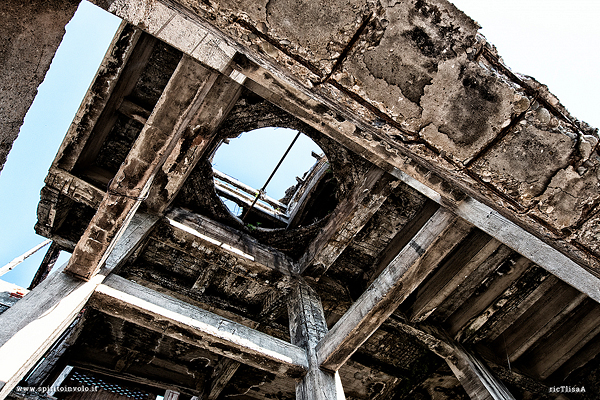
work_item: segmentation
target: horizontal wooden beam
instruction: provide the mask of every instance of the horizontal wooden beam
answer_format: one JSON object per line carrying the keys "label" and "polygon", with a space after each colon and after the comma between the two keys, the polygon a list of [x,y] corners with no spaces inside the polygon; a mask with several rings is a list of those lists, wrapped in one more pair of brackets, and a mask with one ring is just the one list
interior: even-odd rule
{"label": "horizontal wooden beam", "polygon": [[146,215],[136,215],[132,222],[110,254],[104,269],[87,282],[64,274],[64,266],[41,283],[26,296],[9,309],[0,315],[0,384],[0,400],[10,391],[35,364],[68,327],[82,309],[96,288],[111,270],[127,257],[142,240],[156,221],[156,218]]}
{"label": "horizontal wooden beam", "polygon": [[146,207],[153,213],[163,214],[177,196],[189,176],[200,160],[208,156],[218,144],[217,128],[227,117],[240,96],[242,88],[238,83],[224,75],[219,75],[196,113],[190,121],[190,129],[186,129],[181,136],[169,157],[157,173],[155,181],[161,183],[153,185],[145,202]]}
{"label": "horizontal wooden beam", "polygon": [[97,288],[93,297],[92,306],[107,314],[164,334],[256,368],[280,375],[296,378],[301,378],[309,367],[305,350],[291,344],[222,317],[182,301],[160,293],[117,276],[113,275],[106,279],[104,283]]}
{"label": "horizontal wooden beam", "polygon": [[514,400],[514,398],[503,383],[494,376],[483,362],[467,351],[459,344],[454,342],[443,332],[427,326],[427,331],[404,323],[395,324],[404,332],[415,338],[430,350],[444,359],[471,399],[482,400]]}
{"label": "horizontal wooden beam", "polygon": [[165,161],[198,109],[217,78],[217,74],[208,70],[191,58],[184,56],[177,66],[156,106],[132,147],[124,162],[115,176],[97,211],[79,241],[69,261],[66,271],[84,279],[89,279],[95,274],[118,237],[126,227],[129,219],[136,211],[144,197],[148,192],[154,177]]}
{"label": "horizontal wooden beam", "polygon": [[261,244],[255,239],[250,236],[198,214],[193,213],[183,209],[175,208],[165,215],[173,228],[193,236],[195,240],[199,241],[206,245],[219,248],[239,259],[243,264],[254,263],[268,269],[277,271],[285,275],[291,275],[294,268],[294,261],[286,255],[276,250]]}
{"label": "horizontal wooden beam", "polygon": [[58,190],[60,194],[65,196],[75,201],[86,205],[95,209],[97,209],[101,203],[105,195],[105,190],[102,190],[67,171],[57,167],[51,167],[45,180],[47,186]]}
{"label": "horizontal wooden beam", "polygon": [[316,238],[311,242],[298,264],[298,272],[302,273],[310,267],[310,274],[316,277],[321,276],[350,244],[352,240],[381,206],[387,198],[392,189],[398,183],[381,169],[373,165],[346,197],[342,199],[330,216],[327,223]]}
{"label": "horizontal wooden beam", "polygon": [[441,195],[412,177],[398,169],[394,169],[392,174],[407,184],[433,200],[448,207],[454,213],[535,263],[568,284],[600,303],[600,278],[590,273],[583,267],[562,253],[527,231],[506,218],[498,212],[475,199],[469,197],[453,205],[443,200]]}
{"label": "horizontal wooden beam", "polygon": [[[452,225],[456,218],[450,213],[443,209],[439,209],[389,264],[377,278],[319,343],[317,347],[317,355],[321,368],[332,371],[337,371],[356,350],[363,344],[428,275],[429,272],[437,266],[437,262],[428,262],[428,251],[437,243],[444,240],[443,235]],[[438,249],[436,260],[444,257],[453,246],[440,246],[444,249]]]}

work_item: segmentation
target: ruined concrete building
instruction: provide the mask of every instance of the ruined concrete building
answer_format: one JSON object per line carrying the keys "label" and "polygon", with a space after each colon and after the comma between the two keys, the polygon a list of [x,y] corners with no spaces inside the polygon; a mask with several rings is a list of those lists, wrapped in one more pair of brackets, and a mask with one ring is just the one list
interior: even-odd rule
{"label": "ruined concrete building", "polygon": [[[37,232],[73,254],[63,273],[54,273],[0,317],[0,399],[18,387],[100,385],[105,396],[117,398],[283,399],[496,399],[598,398],[600,391],[600,217],[598,132],[574,118],[537,80],[511,72],[477,30],[477,24],[445,0],[332,0],[322,3],[309,0],[95,0],[99,6],[124,19],[48,173],[39,203]],[[250,208],[258,190],[212,170],[210,159],[222,143],[259,127],[290,127],[310,137],[325,153],[283,202],[265,198]],[[25,110],[43,73],[18,67],[43,49],[55,48],[78,1],[3,1],[4,29],[19,43],[3,42],[3,80],[27,81],[2,93],[2,117]],[[228,210],[221,198],[233,200],[249,213],[243,221]],[[99,394],[55,392],[58,398],[93,398]],[[52,56],[46,52],[37,70],[43,71]],[[19,127],[2,125],[5,137]],[[22,102],[6,105],[11,95]]]}

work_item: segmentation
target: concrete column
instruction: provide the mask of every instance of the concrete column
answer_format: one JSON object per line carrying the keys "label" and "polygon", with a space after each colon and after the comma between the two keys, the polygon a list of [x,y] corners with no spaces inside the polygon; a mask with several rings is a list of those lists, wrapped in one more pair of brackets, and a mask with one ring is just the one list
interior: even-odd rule
{"label": "concrete column", "polygon": [[296,399],[301,400],[344,400],[345,397],[339,374],[319,370],[315,347],[328,331],[320,298],[303,280],[299,280],[291,293],[288,305],[291,343],[306,350],[309,363],[309,370],[302,380],[296,386]]}

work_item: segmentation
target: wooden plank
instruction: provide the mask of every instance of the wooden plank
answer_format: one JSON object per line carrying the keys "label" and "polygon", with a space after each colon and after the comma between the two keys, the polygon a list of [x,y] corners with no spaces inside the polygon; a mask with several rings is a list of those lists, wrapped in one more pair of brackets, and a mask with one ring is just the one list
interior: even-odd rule
{"label": "wooden plank", "polygon": [[92,306],[107,314],[164,334],[256,368],[280,375],[299,378],[304,375],[308,367],[308,363],[305,351],[296,346],[224,318],[182,301],[129,281],[113,274],[103,284],[98,287],[93,297]]}
{"label": "wooden plank", "polygon": [[598,335],[592,339],[567,361],[563,364],[551,375],[549,380],[552,381],[565,382],[571,373],[575,372],[580,368],[584,366],[595,358],[600,354],[600,335]]}
{"label": "wooden plank", "polygon": [[250,236],[212,220],[204,216],[181,209],[175,208],[169,212],[166,216],[172,226],[175,228],[192,235],[198,240],[206,244],[220,248],[240,259],[241,263],[255,263],[260,265],[264,268],[277,271],[285,275],[291,275],[291,271],[295,268],[293,260],[284,254],[267,246],[261,244],[255,239]]}
{"label": "wooden plank", "polygon": [[324,274],[327,270],[351,242],[356,235],[385,201],[392,188],[398,185],[384,171],[374,165],[364,176],[363,180],[357,184],[347,196],[339,202],[326,224],[319,234],[310,244],[298,264],[298,273],[302,274],[307,268],[311,267],[311,275],[318,277]]}
{"label": "wooden plank", "polygon": [[493,318],[475,335],[472,341],[476,343],[481,340],[492,341],[498,337],[521,316],[537,303],[541,298],[555,289],[559,281],[558,279],[551,275],[542,281],[540,285],[536,287],[524,297],[520,296],[523,300],[512,301],[511,304],[505,304],[499,312],[495,313]]}
{"label": "wooden plank", "polygon": [[410,318],[412,322],[421,322],[427,318],[448,296],[465,282],[476,268],[485,260],[498,249],[501,243],[481,231],[477,230],[472,233],[460,244],[460,248],[448,259],[422,287],[417,290],[417,297],[412,308],[412,314]]}
{"label": "wooden plank", "polygon": [[65,271],[84,279],[90,279],[98,270],[115,241],[127,225],[128,220],[135,212],[146,195],[154,177],[160,168],[197,111],[217,77],[216,73],[211,73],[191,58],[184,56],[172,76],[152,113],[113,180],[96,213],[80,239]]}
{"label": "wooden plank", "polygon": [[209,384],[199,398],[201,400],[217,400],[222,391],[233,377],[233,376],[241,364],[238,362],[228,358],[222,358],[214,368]]}
{"label": "wooden plank", "polygon": [[445,244],[444,234],[452,227],[455,217],[446,210],[439,209],[415,236],[398,254],[378,277],[342,317],[317,346],[318,358],[321,368],[332,371],[337,371],[346,361],[396,309],[398,305],[408,297],[437,265],[439,261],[451,250],[454,244],[449,245]]}
{"label": "wooden plank", "polygon": [[471,274],[468,280],[465,281],[458,287],[440,304],[432,315],[433,320],[440,322],[444,322],[475,293],[482,282],[506,260],[515,252],[505,245],[501,245],[491,256],[480,264]]}
{"label": "wooden plank", "polygon": [[218,144],[216,140],[218,127],[224,121],[239,98],[242,87],[234,81],[223,75],[219,75],[210,91],[206,96],[200,107],[189,124],[192,129],[185,130],[167,160],[157,174],[155,181],[162,184],[153,186],[145,203],[150,211],[159,214],[163,214],[173,201],[198,162],[212,152]]}
{"label": "wooden plank", "polygon": [[0,315],[0,353],[0,376],[0,398],[4,398],[70,325],[86,303],[96,288],[113,268],[126,258],[146,235],[157,219],[147,215],[138,215],[133,220],[128,229],[114,248],[101,272],[86,282],[63,273],[65,266],[53,274],[12,307]]}
{"label": "wooden plank", "polygon": [[563,364],[574,355],[593,338],[600,333],[600,305],[587,298],[575,311],[575,312],[558,327],[537,346],[527,353],[527,359],[526,364],[530,367],[529,372],[543,380],[547,379],[551,375]]}
{"label": "wooden plank", "polygon": [[553,329],[588,297],[575,289],[561,282],[553,290],[542,297],[535,306],[528,310],[516,321],[507,329],[503,333],[496,341],[505,351],[508,355],[510,363],[513,363],[529,349],[535,345],[539,339],[546,335],[549,331]]}
{"label": "wooden plank", "polygon": [[307,353],[309,368],[305,376],[296,386],[296,400],[344,400],[345,398],[338,372],[321,371],[318,364],[316,347],[319,342],[326,334],[328,330],[320,298],[313,289],[300,278],[295,284],[289,296],[288,308],[290,335],[292,343],[304,349]]}
{"label": "wooden plank", "polygon": [[[485,327],[494,327],[495,323],[506,313],[510,313],[515,307],[520,307],[521,302],[525,300],[535,289],[544,284],[542,283],[552,275],[549,274],[540,268],[534,266],[527,271],[520,277],[512,282],[510,286],[487,307],[480,313],[475,316],[457,332],[455,334],[455,338],[463,343],[466,342],[475,343],[485,337],[486,330],[482,333],[478,332]],[[497,314],[502,315],[497,318]]]}
{"label": "wooden plank", "polygon": [[525,271],[531,267],[532,263],[523,257],[516,255],[509,259],[504,261],[491,277],[485,282],[485,286],[476,294],[472,296],[447,319],[446,323],[449,328],[448,331],[451,335],[455,335],[470,321],[478,316],[509,288],[511,284],[521,276]]}
{"label": "wooden plank", "polygon": [[34,288],[46,278],[56,263],[60,254],[61,248],[56,242],[52,242],[45,255],[28,288],[28,290],[32,290]]}
{"label": "wooden plank", "polygon": [[424,326],[422,330],[416,327],[400,322],[395,324],[399,329],[415,338],[431,351],[444,359],[471,399],[484,400],[515,400],[503,383],[494,376],[483,362],[467,351],[459,344],[454,342],[446,333],[429,326]]}

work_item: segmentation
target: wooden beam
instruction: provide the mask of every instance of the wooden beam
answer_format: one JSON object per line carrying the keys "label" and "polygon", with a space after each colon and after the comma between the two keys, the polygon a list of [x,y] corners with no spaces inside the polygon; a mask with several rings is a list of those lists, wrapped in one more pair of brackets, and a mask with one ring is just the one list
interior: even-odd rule
{"label": "wooden beam", "polygon": [[65,196],[75,201],[86,205],[95,209],[97,209],[105,196],[105,190],[100,189],[89,183],[77,177],[71,173],[62,169],[55,167],[51,167],[45,180],[47,186],[58,190],[60,194]]}
{"label": "wooden beam", "polygon": [[217,129],[228,115],[240,96],[242,87],[236,82],[223,75],[219,75],[210,91],[206,96],[200,107],[189,124],[190,128],[184,131],[164,165],[159,169],[155,181],[161,183],[153,186],[145,203],[149,211],[159,214],[163,214],[173,201],[198,162],[212,152],[218,144],[216,140]]}
{"label": "wooden beam", "polygon": [[192,236],[195,240],[212,247],[217,247],[239,259],[241,263],[250,265],[257,264],[269,270],[277,271],[285,275],[290,275],[294,267],[294,261],[283,253],[262,244],[250,236],[198,214],[192,213],[183,209],[175,208],[169,212],[166,216],[173,228]]}
{"label": "wooden beam", "polygon": [[530,351],[524,355],[528,360],[519,360],[529,367],[527,371],[543,380],[547,379],[551,375],[562,365],[566,362],[591,340],[600,333],[600,305],[589,299],[585,299],[561,325],[556,327],[550,334],[539,341],[537,346],[533,347]]}
{"label": "wooden beam", "polygon": [[448,207],[454,213],[501,242],[557,277],[600,303],[600,278],[592,274],[583,267],[562,253],[519,226],[509,220],[497,211],[473,198],[469,197],[455,204],[450,203],[443,199],[440,194],[399,169],[394,169],[391,174],[433,200]]}
{"label": "wooden beam", "polygon": [[406,333],[414,337],[430,350],[444,359],[471,399],[476,400],[513,400],[515,399],[503,383],[496,378],[489,370],[485,364],[465,349],[459,344],[451,340],[445,333],[430,327],[424,327],[428,330],[423,330],[407,324],[400,323],[396,325]]}
{"label": "wooden beam", "polygon": [[217,78],[217,74],[209,71],[191,58],[184,56],[177,67],[147,122],[135,142],[126,159],[115,176],[96,213],[80,239],[67,266],[66,271],[80,278],[89,279],[98,271],[100,265],[122,231],[126,228],[128,220],[135,212],[146,195],[154,177],[162,165],[195,114]]}
{"label": "wooden beam", "polygon": [[478,266],[497,250],[501,243],[480,231],[478,229],[460,244],[460,250],[447,260],[440,268],[417,292],[417,297],[412,308],[411,322],[421,322],[437,309],[448,296],[465,282]]}
{"label": "wooden beam", "polygon": [[493,317],[474,335],[471,341],[474,343],[484,340],[490,342],[497,338],[520,317],[538,302],[541,298],[554,291],[560,281],[551,274],[543,280],[538,286],[534,287],[531,291],[526,288],[520,288],[521,293],[513,299],[507,301],[502,307],[502,309],[494,313]]}
{"label": "wooden beam", "polygon": [[134,219],[111,253],[102,272],[86,282],[63,273],[64,266],[44,281],[12,307],[0,315],[0,353],[0,376],[0,399],[4,398],[70,325],[86,303],[96,288],[105,278],[110,271],[132,252],[135,247],[145,236],[156,221],[156,218],[145,215],[138,215]]}
{"label": "wooden beam", "polygon": [[227,385],[241,364],[234,360],[223,357],[215,367],[207,386],[202,394],[199,398],[201,400],[217,400],[223,390]]}
{"label": "wooden beam", "polygon": [[[329,100],[319,92],[311,91],[286,75],[275,73],[273,65],[268,69],[264,62],[260,67],[246,57],[237,56],[235,67],[249,78],[245,83],[246,87],[356,152],[423,194],[446,208],[509,247],[513,249],[564,281],[600,303],[600,278],[594,275],[581,265],[480,201],[471,197],[458,201],[450,193],[434,189],[435,185],[425,185],[427,173],[422,175],[407,167],[412,155],[406,150],[397,147],[388,141],[380,139],[383,135],[372,127],[369,121],[378,119],[364,108],[364,113],[355,112],[350,115],[345,113],[338,98],[337,104]],[[330,115],[317,114],[313,110],[324,105],[333,110]],[[337,110],[348,119],[341,123],[335,119]],[[368,115],[371,119],[356,120],[361,115]],[[513,220],[519,220],[519,216],[513,214]],[[363,134],[356,134],[357,130],[362,130]],[[344,93],[335,91],[339,96]],[[579,250],[571,248],[575,253]],[[293,97],[288,93],[294,93]],[[378,145],[374,145],[378,139]],[[509,214],[509,210],[503,209]]]}
{"label": "wooden beam", "polygon": [[453,336],[472,320],[483,313],[485,309],[494,303],[496,299],[500,296],[523,274],[532,266],[531,261],[515,253],[511,253],[512,257],[504,261],[502,265],[507,267],[501,270],[496,270],[496,273],[488,278],[486,290],[477,293],[472,296],[447,319],[448,332]]}
{"label": "wooden beam", "polygon": [[374,165],[364,176],[363,180],[357,184],[347,196],[341,200],[329,218],[325,226],[318,235],[310,244],[298,264],[298,273],[302,274],[310,266],[312,276],[318,277],[325,273],[328,269],[350,243],[356,235],[385,201],[391,191],[397,184],[391,177]]}
{"label": "wooden beam", "polygon": [[539,339],[543,337],[558,325],[588,297],[565,283],[560,282],[551,291],[547,293],[540,299],[497,338],[496,342],[508,355],[510,363],[513,363],[529,349],[535,345]]}
{"label": "wooden beam", "polygon": [[350,308],[320,342],[317,347],[318,360],[321,368],[332,371],[337,371],[348,359],[418,286],[437,265],[440,260],[451,250],[454,244],[444,244],[444,235],[452,226],[456,219],[450,212],[440,208],[419,231],[411,241],[404,247],[379,276]]}
{"label": "wooden beam", "polygon": [[256,368],[280,375],[296,378],[301,378],[309,367],[305,351],[298,347],[202,309],[127,280],[118,276],[113,275],[97,288],[92,300],[91,305],[104,313],[164,334]]}
{"label": "wooden beam", "polygon": [[28,288],[28,290],[32,290],[34,288],[46,278],[54,266],[60,254],[61,248],[57,243],[52,242],[45,255]]}
{"label": "wooden beam", "polygon": [[509,313],[516,307],[520,307],[520,304],[540,286],[545,286],[543,282],[551,276],[550,274],[540,268],[534,266],[526,271],[522,276],[515,279],[501,295],[496,297],[488,306],[475,316],[457,332],[455,330],[457,326],[452,326],[455,339],[463,343],[466,342],[473,344],[486,337],[486,332],[488,332],[484,327],[493,328],[505,313]]}
{"label": "wooden beam", "polygon": [[302,380],[296,384],[296,400],[344,400],[345,398],[338,372],[322,371],[319,367],[317,356],[316,347],[320,340],[324,337],[328,330],[323,310],[319,296],[300,278],[296,283],[290,294],[288,308],[290,335],[292,343],[304,349],[307,353],[309,368],[307,373]]}
{"label": "wooden beam", "polygon": [[75,166],[94,129],[109,129],[113,126],[107,120],[108,116],[116,109],[121,99],[131,91],[146,63],[156,40],[148,35],[140,42],[144,32],[123,21],[115,35],[107,53],[102,61],[92,85],[86,94],[73,120],[54,160],[52,166],[68,171],[72,170]]}
{"label": "wooden beam", "polygon": [[[81,140],[85,144],[80,153],[70,155],[71,158],[77,156],[76,164],[69,169],[70,163],[68,164],[61,162],[56,165],[67,170],[72,170],[85,171],[91,166],[97,158],[102,146],[106,140],[118,119],[119,115],[117,112],[119,107],[125,98],[130,95],[149,62],[155,46],[158,41],[154,38],[148,35],[142,33],[140,38],[122,73],[101,114],[95,123],[90,133],[85,137],[79,137],[81,128],[75,126],[75,133],[77,137],[73,138],[77,146]],[[98,85],[104,82],[99,80]]]}
{"label": "wooden beam", "polygon": [[435,321],[444,322],[473,295],[475,294],[478,288],[484,280],[515,252],[505,245],[501,245],[491,256],[484,261],[470,274],[469,278],[453,291],[436,309],[432,317]]}
{"label": "wooden beam", "polygon": [[580,368],[584,366],[595,358],[600,354],[600,334],[590,341],[584,346],[566,362],[559,367],[550,377],[547,381],[552,381],[565,382],[571,373],[575,372]]}
{"label": "wooden beam", "polygon": [[497,379],[481,361],[470,354],[461,346],[455,344],[454,351],[454,357],[445,358],[447,363],[470,397],[475,400],[516,400],[502,382]]}

